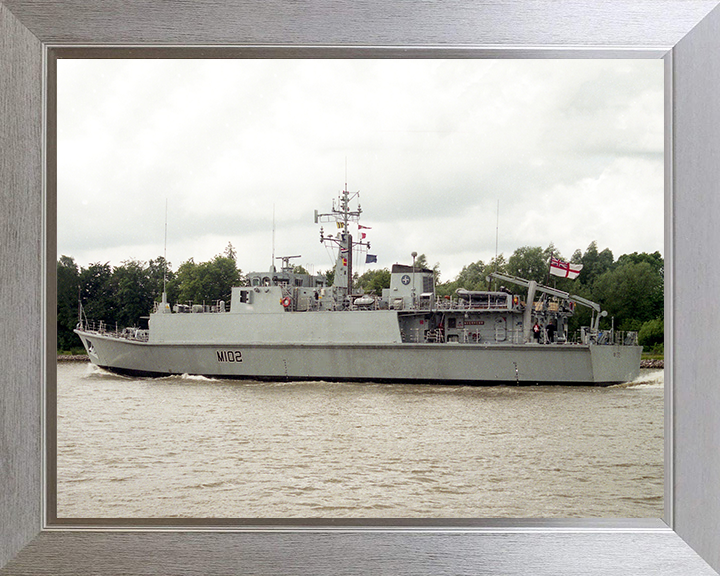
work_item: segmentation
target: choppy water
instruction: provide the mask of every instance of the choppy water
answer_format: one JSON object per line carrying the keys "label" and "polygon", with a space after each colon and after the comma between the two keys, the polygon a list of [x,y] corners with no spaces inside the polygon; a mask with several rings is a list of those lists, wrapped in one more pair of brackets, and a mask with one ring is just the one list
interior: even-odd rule
{"label": "choppy water", "polygon": [[215,380],[195,376],[142,379],[115,376],[84,363],[58,364],[58,517],[213,517],[218,518],[369,517],[661,517],[663,513],[663,371],[644,371],[637,382],[608,388],[574,387],[484,387],[311,382],[279,383]]}

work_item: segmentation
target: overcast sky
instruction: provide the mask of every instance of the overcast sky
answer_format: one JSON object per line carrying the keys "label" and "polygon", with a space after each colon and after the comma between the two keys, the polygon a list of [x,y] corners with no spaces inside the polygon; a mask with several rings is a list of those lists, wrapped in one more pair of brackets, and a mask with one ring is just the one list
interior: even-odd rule
{"label": "overcast sky", "polygon": [[508,257],[517,247],[554,245],[566,259],[595,240],[599,249],[610,248],[616,258],[625,253],[663,251],[663,62],[659,60],[59,60],[58,65],[58,253],[72,256],[81,267],[97,261],[115,266],[128,259],[147,260],[163,255],[167,199],[167,256],[174,269],[191,257],[197,262],[211,259],[232,242],[242,271],[267,270],[271,264],[274,206],[276,255],[303,255],[293,262],[316,272],[330,268],[334,257],[320,242],[312,211],[327,212],[347,181],[349,191],[359,191],[363,217],[377,264],[360,266],[358,271],[412,262],[411,252],[425,253],[430,264],[440,263],[441,280],[453,279],[465,264],[494,257],[499,200],[499,252]]}

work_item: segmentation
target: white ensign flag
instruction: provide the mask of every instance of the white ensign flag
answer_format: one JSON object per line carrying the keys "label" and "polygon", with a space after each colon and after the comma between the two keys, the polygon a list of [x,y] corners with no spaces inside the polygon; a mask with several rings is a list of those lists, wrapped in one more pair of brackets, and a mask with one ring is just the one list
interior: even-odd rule
{"label": "white ensign flag", "polygon": [[575,279],[579,274],[583,267],[583,264],[570,264],[556,258],[552,257],[550,265],[550,274],[566,278]]}

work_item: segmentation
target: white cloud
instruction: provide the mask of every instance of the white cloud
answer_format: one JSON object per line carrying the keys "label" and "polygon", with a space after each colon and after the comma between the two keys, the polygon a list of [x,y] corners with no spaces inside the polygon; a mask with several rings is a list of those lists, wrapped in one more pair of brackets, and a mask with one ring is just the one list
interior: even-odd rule
{"label": "white cloud", "polygon": [[374,227],[369,236],[381,267],[408,260],[413,249],[440,264],[444,279],[452,278],[465,264],[494,256],[497,203],[500,199],[500,251],[507,255],[519,246],[555,244],[566,257],[594,241],[617,256],[628,251],[663,251],[663,61],[605,60],[268,60],[137,60],[61,60],[58,64],[58,250],[85,265],[94,261],[146,260],[162,254],[166,198],[169,204],[168,258],[176,267],[189,257],[204,261],[223,251],[229,240],[239,248],[239,264],[245,271],[269,267],[274,205],[276,228],[276,254],[303,254],[302,264],[330,267],[311,216],[314,209],[326,212],[347,178],[349,190],[360,190],[365,223]]}

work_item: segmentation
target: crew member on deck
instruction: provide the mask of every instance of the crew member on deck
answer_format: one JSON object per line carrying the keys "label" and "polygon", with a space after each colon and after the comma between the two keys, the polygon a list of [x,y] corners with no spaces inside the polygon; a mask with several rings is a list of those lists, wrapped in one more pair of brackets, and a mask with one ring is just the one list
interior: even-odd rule
{"label": "crew member on deck", "polygon": [[536,342],[540,343],[539,342],[541,331],[539,324],[536,322],[533,327],[533,336]]}

